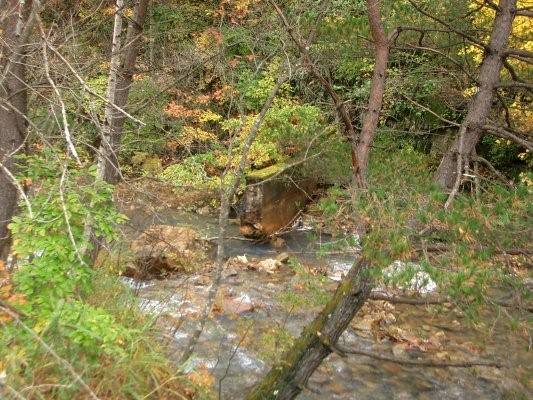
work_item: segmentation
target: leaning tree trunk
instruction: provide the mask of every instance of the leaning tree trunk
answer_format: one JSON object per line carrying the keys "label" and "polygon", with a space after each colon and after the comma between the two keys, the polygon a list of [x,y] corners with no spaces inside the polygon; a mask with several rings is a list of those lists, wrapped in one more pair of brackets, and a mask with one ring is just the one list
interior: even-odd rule
{"label": "leaning tree trunk", "polygon": [[268,374],[253,391],[247,399],[251,400],[278,399],[292,399],[298,395],[306,385],[310,376],[326,357],[333,351],[339,338],[355,315],[368,299],[372,286],[372,280],[369,274],[368,263],[365,259],[360,259],[351,269],[339,285],[334,295],[314,321],[307,326],[289,351],[283,356],[281,361],[272,367]]}
{"label": "leaning tree trunk", "polygon": [[14,156],[25,152],[25,141],[27,133],[26,115],[27,110],[26,73],[25,57],[27,41],[34,22],[33,1],[8,0],[0,3],[0,11],[2,38],[0,61],[1,74],[0,79],[0,260],[6,260],[10,249],[11,239],[8,226],[16,209],[17,199],[17,189],[12,180],[16,172]]}
{"label": "leaning tree trunk", "polygon": [[511,30],[516,11],[516,0],[500,0],[489,42],[484,50],[485,56],[480,67],[479,76],[479,86],[476,93],[470,102],[467,114],[461,126],[459,134],[443,157],[436,173],[435,180],[446,188],[451,189],[461,177],[457,174],[462,174],[462,170],[483,134],[483,127],[490,113],[495,89],[500,80],[500,71],[502,67]]}
{"label": "leaning tree trunk", "polygon": [[98,171],[99,177],[109,183],[115,184],[120,181],[121,176],[119,167],[118,156],[126,114],[120,111],[126,106],[130,87],[132,83],[135,69],[136,59],[139,51],[149,0],[138,0],[135,5],[133,18],[129,20],[124,46],[120,48],[120,35],[122,16],[123,0],[117,0],[117,13],[115,19],[110,73],[108,83],[107,99],[108,103],[105,110],[105,118],[102,133],[102,139],[98,155]]}

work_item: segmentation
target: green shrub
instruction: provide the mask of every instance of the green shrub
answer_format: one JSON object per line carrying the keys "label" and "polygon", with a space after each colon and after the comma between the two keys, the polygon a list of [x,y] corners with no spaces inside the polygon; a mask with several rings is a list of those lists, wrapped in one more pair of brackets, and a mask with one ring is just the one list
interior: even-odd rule
{"label": "green shrub", "polygon": [[18,260],[18,266],[13,275],[16,296],[23,299],[17,304],[24,317],[20,320],[3,321],[3,331],[0,337],[0,368],[5,383],[14,390],[23,391],[25,398],[53,398],[62,399],[85,398],[87,392],[78,384],[69,368],[74,369],[99,397],[118,399],[150,397],[155,398],[181,398],[188,380],[179,376],[156,338],[152,322],[139,312],[136,301],[127,288],[118,283],[117,277],[91,268],[86,252],[92,247],[86,233],[91,230],[110,245],[117,238],[116,226],[126,219],[112,208],[112,186],[95,178],[95,168],[84,169],[73,166],[49,149],[41,156],[26,157],[21,164],[19,178],[32,183],[37,192],[30,198],[32,213],[25,202],[21,203],[21,213],[15,217],[10,225],[14,239],[13,250]]}

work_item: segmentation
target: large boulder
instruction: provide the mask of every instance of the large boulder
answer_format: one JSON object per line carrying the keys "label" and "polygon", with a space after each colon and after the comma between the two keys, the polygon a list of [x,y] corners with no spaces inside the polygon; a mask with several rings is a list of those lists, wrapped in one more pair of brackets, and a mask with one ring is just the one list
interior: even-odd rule
{"label": "large boulder", "polygon": [[133,265],[130,265],[125,274],[138,279],[164,278],[176,272],[189,270],[199,265],[205,258],[205,248],[204,243],[200,240],[197,232],[191,228],[165,225],[156,225],[148,228],[135,240],[131,244],[130,248],[133,254]]}

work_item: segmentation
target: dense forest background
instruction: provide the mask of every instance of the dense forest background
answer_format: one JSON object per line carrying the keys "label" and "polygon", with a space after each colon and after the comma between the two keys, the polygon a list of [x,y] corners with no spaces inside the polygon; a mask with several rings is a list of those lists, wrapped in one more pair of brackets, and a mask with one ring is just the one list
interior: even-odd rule
{"label": "dense forest background", "polygon": [[[531,198],[533,183],[532,107],[533,3],[525,0],[473,1],[396,0],[222,0],[216,1],[108,0],[0,0],[0,327],[0,393],[9,398],[197,398],[213,396],[209,374],[184,372],[215,301],[226,258],[228,221],[246,187],[246,175],[270,166],[315,179],[319,189],[308,208],[315,227],[338,237],[356,237],[361,251],[335,292],[322,301],[323,310],[298,338],[289,339],[285,355],[271,360],[272,370],[250,393],[250,398],[293,398],[304,388],[310,375],[331,352],[339,352],[337,340],[362,306],[372,298],[372,288],[388,278],[381,271],[395,260],[416,261],[440,286],[433,303],[463,311],[478,328],[480,308],[504,309],[510,325],[531,342],[531,307],[526,305],[531,293]],[[206,208],[219,217],[216,255],[211,262],[212,282],[199,323],[179,357],[166,351],[162,333],[152,316],[139,312],[133,293],[116,279],[127,267],[120,227],[127,221],[117,196],[140,192],[177,198],[188,211]],[[512,293],[509,301],[495,301],[495,289]],[[418,271],[408,271],[396,280],[408,281]],[[513,394],[526,399],[531,386]],[[190,260],[189,270],[201,268]]]}

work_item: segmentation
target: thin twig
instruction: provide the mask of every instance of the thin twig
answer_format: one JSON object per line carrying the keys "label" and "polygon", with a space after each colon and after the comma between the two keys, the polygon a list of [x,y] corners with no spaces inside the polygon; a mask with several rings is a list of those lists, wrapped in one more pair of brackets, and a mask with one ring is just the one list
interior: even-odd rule
{"label": "thin twig", "polygon": [[88,267],[87,263],[84,261],[80,251],[78,247],[71,227],[64,195],[64,189],[67,171],[67,165],[64,164],[62,174],[60,179],[59,190],[60,201],[63,214],[67,228],[68,235],[70,240],[72,244],[76,255],[79,261],[83,266]]}
{"label": "thin twig", "polygon": [[104,102],[105,104],[110,106],[128,118],[141,126],[145,126],[146,124],[121,108],[110,102],[103,96],[99,94],[88,86],[84,79],[80,76],[72,65],[65,58],[53,45],[49,44],[49,49],[63,62],[76,78],[82,86],[83,90],[84,90],[93,96]]}
{"label": "thin twig", "polygon": [[72,141],[67,116],[66,107],[64,103],[63,99],[55,83],[51,77],[50,72],[50,68],[47,49],[49,44],[44,31],[40,17],[37,16],[38,25],[43,43],[42,44],[42,50],[45,73],[46,77],[54,92],[60,105],[63,126],[63,130],[67,144],[67,147],[76,161],[79,166],[82,166],[82,162],[80,160],[76,149]]}
{"label": "thin twig", "polygon": [[417,102],[413,99],[404,94],[402,94],[402,98],[403,97],[410,102],[419,107],[430,113],[442,121],[447,123],[453,126],[459,126],[461,125],[457,123],[452,121],[445,118],[428,108]]}
{"label": "thin twig", "polygon": [[4,165],[1,161],[0,164],[0,168],[8,177],[11,181],[11,182],[16,188],[19,194],[28,208],[28,212],[31,220],[33,220],[34,216],[32,207],[28,197],[25,192],[25,191],[22,186],[8,168],[4,166]]}

